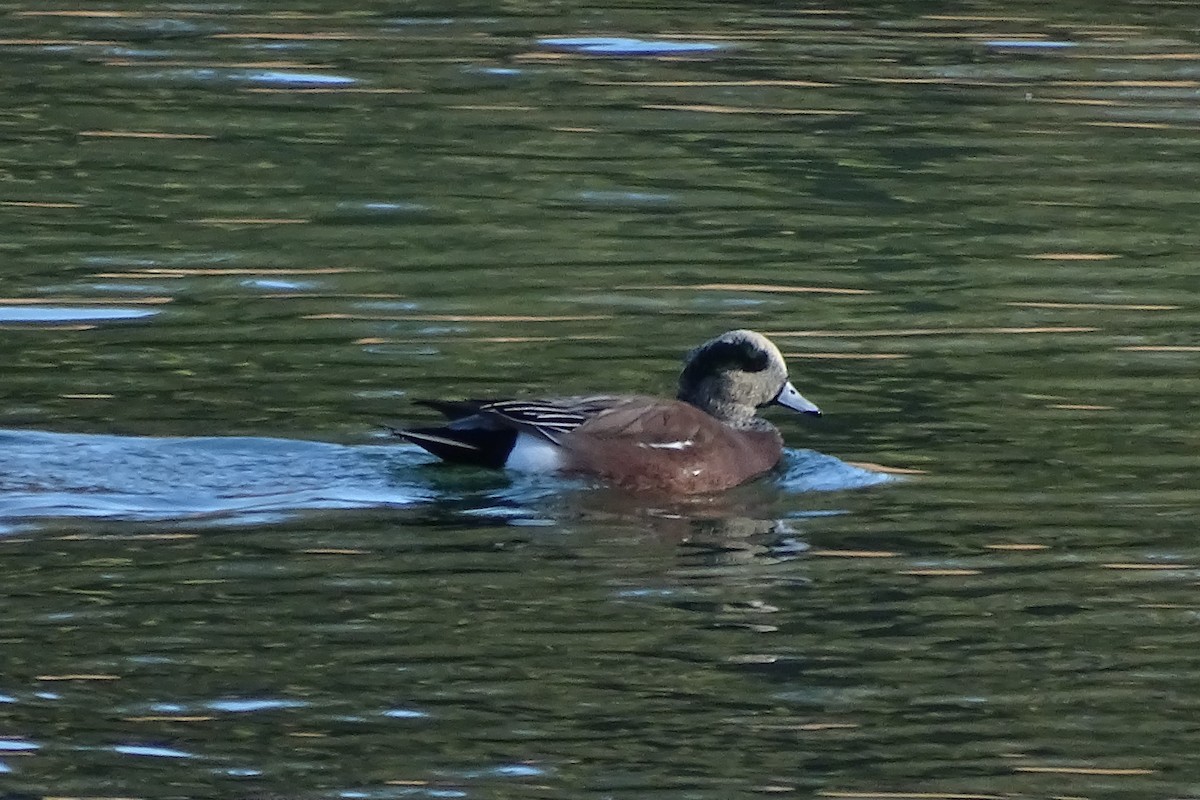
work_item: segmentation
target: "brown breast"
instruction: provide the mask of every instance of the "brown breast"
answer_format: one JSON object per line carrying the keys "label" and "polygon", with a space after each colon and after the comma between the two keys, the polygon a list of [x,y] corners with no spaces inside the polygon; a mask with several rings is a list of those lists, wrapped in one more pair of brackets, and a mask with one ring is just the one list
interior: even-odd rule
{"label": "brown breast", "polygon": [[692,494],[721,491],[742,483],[774,467],[782,456],[782,440],[777,430],[749,431],[735,430],[688,404],[678,401],[636,397],[605,411],[564,438],[568,470],[593,475],[632,491],[677,494]]}

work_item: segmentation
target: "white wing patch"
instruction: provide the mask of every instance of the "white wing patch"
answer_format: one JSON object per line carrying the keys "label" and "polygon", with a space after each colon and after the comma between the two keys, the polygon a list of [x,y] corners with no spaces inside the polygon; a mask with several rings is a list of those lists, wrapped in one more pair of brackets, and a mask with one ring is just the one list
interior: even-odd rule
{"label": "white wing patch", "polygon": [[637,445],[643,448],[669,450],[684,450],[694,445],[694,440],[690,439],[686,440],[680,440],[668,442],[642,442]]}
{"label": "white wing patch", "polygon": [[554,472],[562,468],[562,451],[558,446],[543,438],[522,431],[518,433],[516,442],[505,463],[505,468],[521,472],[538,473]]}

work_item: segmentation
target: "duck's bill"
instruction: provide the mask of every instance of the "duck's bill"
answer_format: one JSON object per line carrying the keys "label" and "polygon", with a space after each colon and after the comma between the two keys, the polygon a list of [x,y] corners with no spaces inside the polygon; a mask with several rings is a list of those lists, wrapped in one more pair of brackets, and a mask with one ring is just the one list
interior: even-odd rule
{"label": "duck's bill", "polygon": [[773,401],[777,404],[801,413],[819,416],[821,412],[819,408],[800,394],[791,382],[787,382]]}

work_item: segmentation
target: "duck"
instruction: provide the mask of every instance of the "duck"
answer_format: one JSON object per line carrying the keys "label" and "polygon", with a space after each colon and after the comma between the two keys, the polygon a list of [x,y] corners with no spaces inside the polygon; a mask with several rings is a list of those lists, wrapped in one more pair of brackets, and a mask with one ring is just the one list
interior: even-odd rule
{"label": "duck", "polygon": [[783,438],[777,427],[757,414],[760,409],[777,405],[805,415],[820,416],[820,408],[805,398],[790,381],[785,361],[777,346],[761,333],[742,329],[727,331],[690,351],[680,374],[675,399],[633,394],[604,394],[533,399],[417,400],[418,404],[437,410],[446,418],[445,424],[425,427],[386,426],[394,434],[447,462],[531,473],[556,473],[588,476],[628,491],[672,495],[697,495],[724,491],[756,478],[773,469],[783,457]]}

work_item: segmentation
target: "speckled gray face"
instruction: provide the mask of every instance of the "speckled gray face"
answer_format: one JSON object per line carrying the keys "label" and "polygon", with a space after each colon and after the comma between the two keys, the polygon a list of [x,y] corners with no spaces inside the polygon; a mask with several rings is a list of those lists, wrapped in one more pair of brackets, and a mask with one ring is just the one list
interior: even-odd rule
{"label": "speckled gray face", "polygon": [[820,413],[817,406],[802,397],[788,379],[786,363],[779,349],[763,335],[749,330],[735,330],[727,332],[692,351],[680,378],[678,399],[688,402],[729,424],[749,425],[757,409],[776,404],[804,413],[816,415]]}

